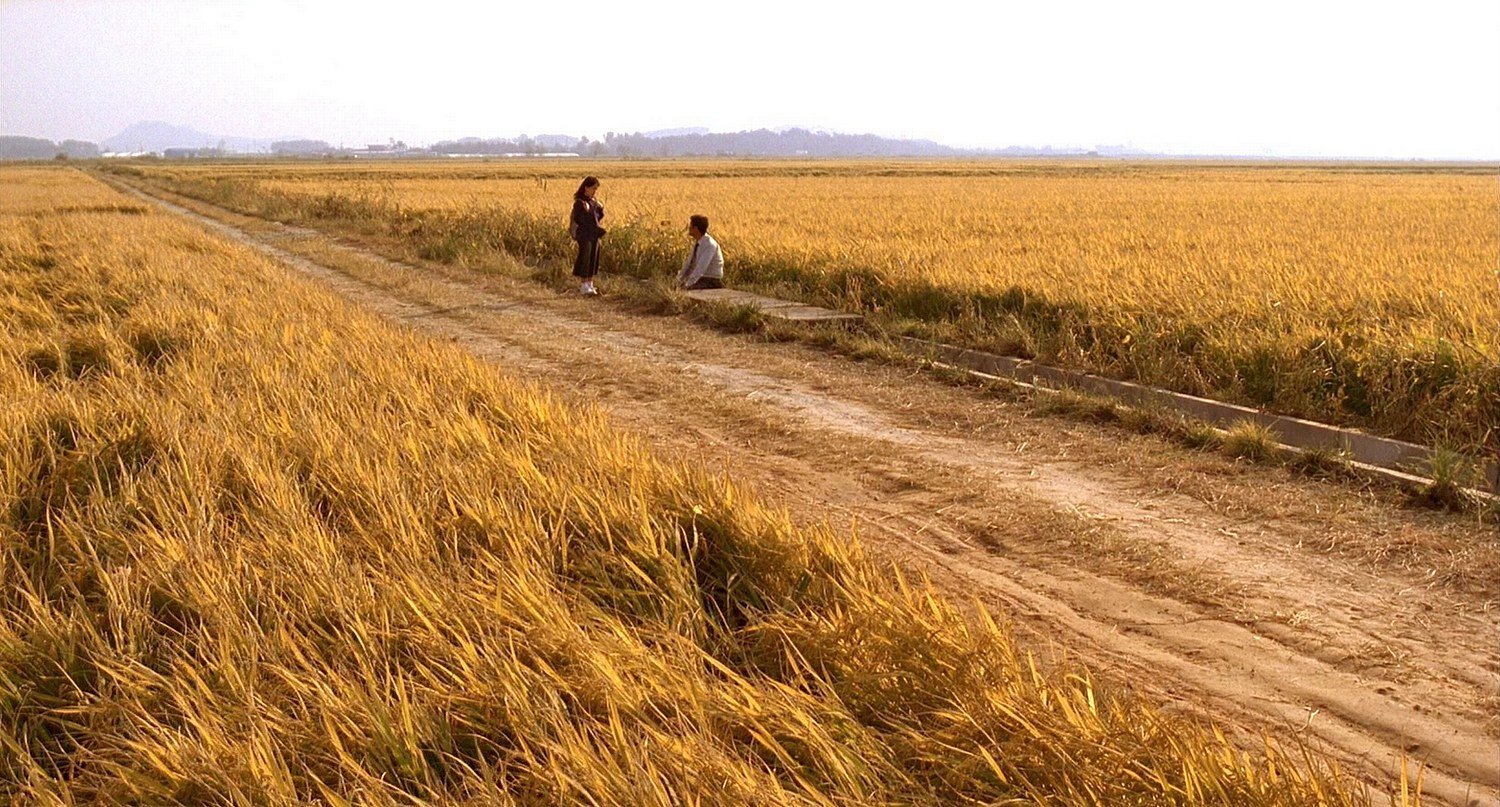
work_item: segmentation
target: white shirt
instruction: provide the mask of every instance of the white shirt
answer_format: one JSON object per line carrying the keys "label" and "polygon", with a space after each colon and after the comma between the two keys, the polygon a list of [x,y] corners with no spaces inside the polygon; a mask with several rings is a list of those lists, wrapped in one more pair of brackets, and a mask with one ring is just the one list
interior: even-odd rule
{"label": "white shirt", "polygon": [[723,279],[723,256],[721,248],[711,236],[705,233],[696,243],[696,255],[691,251],[685,260],[678,278],[680,285],[688,286],[705,277]]}

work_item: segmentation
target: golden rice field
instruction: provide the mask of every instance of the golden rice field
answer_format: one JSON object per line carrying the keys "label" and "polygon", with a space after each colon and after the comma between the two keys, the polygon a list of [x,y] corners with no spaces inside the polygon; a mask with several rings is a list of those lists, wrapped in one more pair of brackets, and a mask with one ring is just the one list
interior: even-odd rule
{"label": "golden rice field", "polygon": [[605,269],[642,276],[666,274],[680,261],[686,216],[702,211],[725,247],[731,282],[869,312],[877,322],[897,330],[1338,423],[1425,443],[1500,447],[1500,238],[1500,200],[1492,167],[1152,164],[1024,162],[526,162],[159,165],[130,168],[185,193],[287,220],[364,229],[406,240],[426,258],[484,266],[487,251],[502,248],[534,261],[561,261],[569,248],[562,226],[570,194],[583,173],[600,175],[610,231],[605,250]]}
{"label": "golden rice field", "polygon": [[872,565],[845,533],[793,525],[783,513],[721,479],[662,460],[590,409],[570,404],[463,352],[387,325],[251,251],[114,193],[78,171],[5,167],[0,174],[0,593],[0,795],[12,803],[877,805],[973,803],[1323,805],[1368,804],[1369,796],[1301,750],[1242,751],[1216,732],[1094,684],[1078,669],[1040,669],[1002,627]]}

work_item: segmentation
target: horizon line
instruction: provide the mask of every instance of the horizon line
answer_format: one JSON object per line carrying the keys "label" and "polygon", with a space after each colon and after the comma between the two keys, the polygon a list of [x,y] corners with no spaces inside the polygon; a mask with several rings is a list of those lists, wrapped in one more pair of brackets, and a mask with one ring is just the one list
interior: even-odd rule
{"label": "horizon line", "polygon": [[[678,126],[619,132],[607,129],[606,137],[557,133],[442,137],[427,142],[413,141],[408,150],[429,150],[438,143],[466,140],[517,140],[522,138],[561,137],[601,142],[611,133],[620,136],[651,136],[661,132],[681,132],[677,134],[661,134],[659,138],[743,134],[765,131],[781,134],[796,129],[820,135],[851,137],[872,137],[889,141],[923,142],[961,153],[950,155],[834,155],[842,157],[876,156],[933,159],[962,156],[1028,158],[1051,156],[1046,154],[1024,155],[998,153],[1006,151],[1060,152],[1057,156],[1112,158],[1226,159],[1249,160],[1281,159],[1295,161],[1487,163],[1500,162],[1500,154],[1489,156],[1359,155],[1262,152],[1215,152],[1163,150],[1123,143],[1099,143],[1092,145],[1021,144],[1017,143],[995,146],[954,145],[930,136],[897,136],[868,132],[848,132],[820,126],[788,125],[766,126],[728,131],[699,126]],[[301,140],[319,141],[344,151],[359,150],[359,146],[346,147],[347,138],[334,142],[321,138],[303,135],[268,137],[217,134],[199,131],[190,126],[150,118],[131,124],[125,129],[144,124],[159,124],[173,128],[193,130],[195,134],[220,141],[243,140],[274,142]],[[63,138],[102,147],[103,142],[125,133],[95,140],[72,137]],[[267,151],[236,151],[228,153],[237,156],[277,156]],[[42,136],[5,133],[0,136],[29,137],[59,144],[63,141]],[[383,143],[365,138],[358,141],[365,146]],[[728,155],[733,156],[812,156],[808,155]],[[386,141],[406,142],[404,138],[388,137]],[[179,148],[211,148],[204,146],[185,146]],[[720,155],[673,155],[711,157]],[[615,157],[594,156],[598,159]]]}

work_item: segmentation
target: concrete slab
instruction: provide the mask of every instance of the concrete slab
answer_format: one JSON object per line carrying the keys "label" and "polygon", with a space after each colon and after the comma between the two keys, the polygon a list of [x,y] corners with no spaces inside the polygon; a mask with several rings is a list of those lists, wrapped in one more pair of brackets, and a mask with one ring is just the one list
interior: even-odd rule
{"label": "concrete slab", "polygon": [[734,289],[709,289],[683,292],[688,298],[705,302],[714,302],[732,305],[750,305],[761,311],[765,316],[799,322],[827,322],[831,321],[856,322],[862,319],[860,315],[828,309]]}
{"label": "concrete slab", "polygon": [[766,316],[800,322],[858,322],[863,319],[860,315],[811,306],[793,305],[762,310]]}

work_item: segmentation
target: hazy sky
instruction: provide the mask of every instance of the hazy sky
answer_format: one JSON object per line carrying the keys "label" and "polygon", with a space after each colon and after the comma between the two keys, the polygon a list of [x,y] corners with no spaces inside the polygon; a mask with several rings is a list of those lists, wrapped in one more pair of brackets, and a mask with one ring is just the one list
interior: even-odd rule
{"label": "hazy sky", "polygon": [[417,144],[468,135],[585,134],[703,125],[718,131],[797,125],[931,139],[962,146],[1126,144],[1171,152],[1500,159],[1500,1],[1329,2],[1280,0],[1171,2],[821,2],[817,0],[548,2],[466,4],[416,0],[401,3],[153,2],[0,1],[0,133],[101,140],[140,120],[159,119],[222,135],[261,137],[305,136],[354,145],[396,138]]}

